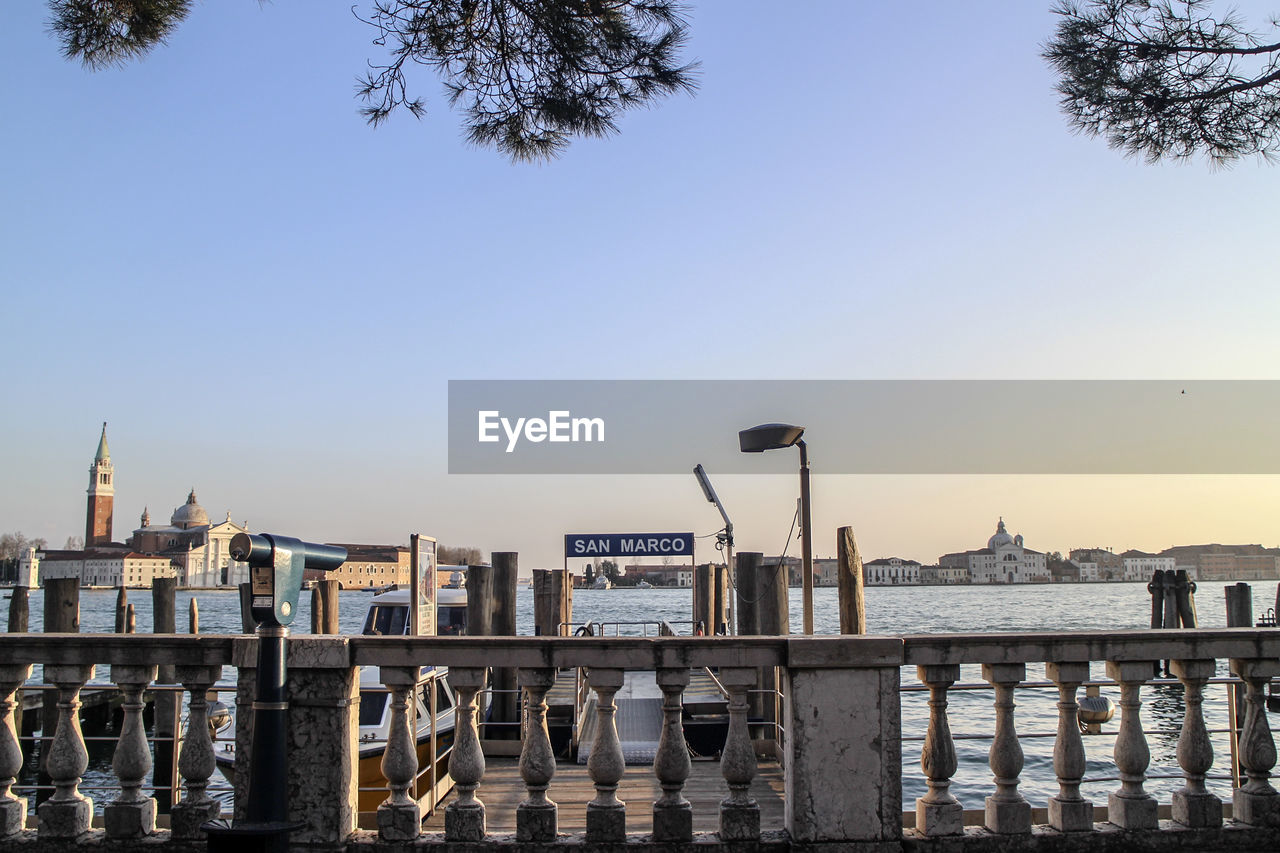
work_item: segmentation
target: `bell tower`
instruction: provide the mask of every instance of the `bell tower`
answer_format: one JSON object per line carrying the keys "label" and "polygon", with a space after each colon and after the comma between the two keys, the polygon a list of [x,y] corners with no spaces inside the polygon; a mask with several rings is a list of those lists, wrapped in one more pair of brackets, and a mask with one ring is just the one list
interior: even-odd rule
{"label": "bell tower", "polygon": [[99,545],[109,544],[112,540],[113,505],[114,497],[113,466],[111,462],[105,433],[106,423],[104,422],[101,437],[93,463],[89,469],[90,477],[87,502],[86,529],[84,543],[86,549]]}

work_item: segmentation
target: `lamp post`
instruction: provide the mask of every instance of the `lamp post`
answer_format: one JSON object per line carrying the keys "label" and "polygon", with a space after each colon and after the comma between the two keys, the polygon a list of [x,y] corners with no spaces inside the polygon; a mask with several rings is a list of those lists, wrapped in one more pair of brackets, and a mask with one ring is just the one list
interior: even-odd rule
{"label": "lamp post", "polygon": [[806,443],[802,439],[804,427],[786,424],[772,423],[759,425],[739,432],[740,451],[751,453],[756,453],[793,446],[799,446],[800,458],[802,564],[803,627],[804,635],[814,634],[813,617],[813,587],[809,466]]}

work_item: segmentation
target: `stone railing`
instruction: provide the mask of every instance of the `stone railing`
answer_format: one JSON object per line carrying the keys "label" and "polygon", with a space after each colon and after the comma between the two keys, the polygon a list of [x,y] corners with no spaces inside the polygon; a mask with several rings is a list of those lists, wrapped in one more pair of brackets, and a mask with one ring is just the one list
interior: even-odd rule
{"label": "stone railing", "polygon": [[[456,737],[449,768],[458,792],[446,809],[443,843],[466,848],[549,843],[557,839],[556,767],[545,725],[545,696],[559,667],[586,667],[597,699],[598,731],[587,768],[596,795],[586,806],[586,833],[572,849],[619,845],[673,849],[693,841],[710,849],[821,847],[862,850],[1080,849],[1262,849],[1280,847],[1280,797],[1267,781],[1277,758],[1263,703],[1263,686],[1280,671],[1280,631],[1231,628],[1219,631],[808,638],[491,638],[299,637],[290,642],[290,818],[304,823],[293,844],[329,848],[421,842],[418,805],[404,792],[417,769],[405,709],[420,663],[447,665],[457,698]],[[248,743],[256,641],[249,637],[6,635],[0,646],[0,667],[0,849],[72,849],[99,839],[136,840],[154,827],[154,806],[139,790],[150,768],[137,701],[159,665],[173,665],[192,700],[190,732],[203,732],[203,696],[227,664],[238,669],[237,741]],[[529,708],[519,765],[528,796],[517,806],[515,838],[487,834],[483,790],[485,763],[474,713],[486,666],[495,661],[517,669]],[[682,792],[691,767],[680,723],[682,693],[692,667],[713,666],[729,695],[730,730],[719,762],[725,790],[715,836],[694,835],[691,807]],[[627,835],[627,810],[615,793],[626,770],[617,736],[614,697],[627,670],[654,670],[664,698],[664,727],[652,770],[663,791],[652,807],[653,836]],[[985,804],[984,827],[965,829],[962,806],[949,791],[957,760],[948,717],[948,690],[965,664],[979,664],[995,695],[990,765],[995,785]],[[13,734],[12,695],[29,673],[28,662],[45,665],[45,679],[59,687],[59,726],[47,763],[57,791],[39,809],[39,830],[22,830],[26,805],[9,793],[19,754]],[[86,753],[75,715],[78,691],[103,664],[124,697],[125,717],[113,766],[123,789],[104,814],[104,829],[87,833],[93,808],[78,790]],[[1029,664],[1043,664],[1059,695],[1053,765],[1060,791],[1046,803],[1048,825],[1032,826],[1032,806],[1018,789],[1023,762],[1013,701]],[[1103,823],[1080,793],[1084,751],[1075,719],[1077,692],[1092,662],[1101,662],[1120,687],[1120,722],[1114,755],[1121,783],[1109,799]],[[762,832],[759,807],[748,795],[757,764],[747,725],[747,691],[756,686],[759,668],[777,666],[785,673],[784,730],[785,821],[779,833]],[[1150,755],[1139,712],[1143,686],[1164,659],[1185,686],[1185,713],[1177,753],[1187,784],[1172,796],[1172,821],[1159,822],[1156,800],[1143,788]],[[1201,711],[1202,688],[1222,659],[1247,685],[1247,712],[1238,752],[1248,780],[1234,795],[1230,822],[1203,780],[1215,762]],[[358,668],[377,665],[392,697],[393,723],[384,769],[391,790],[378,812],[376,833],[356,831]],[[921,763],[929,788],[916,804],[915,828],[903,831],[900,687],[905,666],[930,690],[930,712]],[[188,735],[179,760],[185,794],[169,831],[150,843],[183,847],[198,842],[199,824],[217,809],[204,790],[215,766],[208,737]]]}

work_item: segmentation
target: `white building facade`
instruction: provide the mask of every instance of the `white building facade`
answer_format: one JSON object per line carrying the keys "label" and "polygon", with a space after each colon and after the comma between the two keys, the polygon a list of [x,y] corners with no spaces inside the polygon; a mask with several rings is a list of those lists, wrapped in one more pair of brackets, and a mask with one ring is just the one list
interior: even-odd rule
{"label": "white building facade", "polygon": [[1002,518],[998,522],[997,530],[989,539],[986,548],[943,555],[939,560],[939,566],[953,568],[967,568],[970,582],[975,584],[1026,583],[1047,583],[1051,580],[1045,554],[1025,547],[1021,534],[1014,536],[1008,533]]}
{"label": "white building facade", "polygon": [[916,585],[921,584],[921,564],[916,561],[892,557],[873,560],[863,564],[864,584],[871,586]]}
{"label": "white building facade", "polygon": [[1135,550],[1129,550],[1121,554],[1124,566],[1124,581],[1131,581],[1150,582],[1156,570],[1171,571],[1176,570],[1176,558],[1172,556],[1164,557]]}

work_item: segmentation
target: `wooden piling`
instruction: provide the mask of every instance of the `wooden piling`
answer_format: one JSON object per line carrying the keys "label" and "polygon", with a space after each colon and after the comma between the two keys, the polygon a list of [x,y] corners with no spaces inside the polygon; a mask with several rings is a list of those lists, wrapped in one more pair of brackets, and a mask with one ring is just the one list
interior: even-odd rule
{"label": "wooden piling", "polygon": [[736,556],[736,607],[737,635],[748,636],[760,634],[759,609],[757,581],[763,556],[760,552],[739,552]]}
{"label": "wooden piling", "polygon": [[341,633],[340,620],[340,583],[335,579],[324,579],[316,582],[315,587],[321,591],[322,624],[322,633],[334,635]]}
{"label": "wooden piling", "polygon": [[1164,597],[1165,571],[1157,569],[1153,573],[1152,578],[1148,585],[1148,590],[1151,596],[1151,604],[1150,627],[1155,630],[1164,627]]}
{"label": "wooden piling", "polygon": [[729,634],[728,618],[729,596],[729,579],[728,566],[716,563],[713,567],[712,587],[713,591],[713,603],[712,608],[713,616],[714,634]]}
{"label": "wooden piling", "polygon": [[[155,736],[155,756],[153,772],[154,794],[160,813],[168,813],[172,803],[171,785],[174,759],[174,737],[178,715],[175,700],[180,694],[167,691],[156,691],[154,722]],[[159,577],[152,581],[153,634],[176,634],[176,577]],[[158,667],[157,684],[172,684],[176,680],[175,668],[171,665]]]}
{"label": "wooden piling", "polygon": [[694,570],[692,604],[692,619],[694,633],[713,634],[715,624],[713,611],[714,603],[714,595],[712,585],[712,568],[709,563],[695,566]]}
{"label": "wooden piling", "polygon": [[1167,570],[1165,574],[1165,582],[1163,588],[1163,599],[1162,603],[1163,617],[1163,627],[1167,629],[1177,629],[1179,622],[1178,606],[1176,595],[1177,578],[1175,570]]}
{"label": "wooden piling", "polygon": [[1198,617],[1195,605],[1195,584],[1190,579],[1188,571],[1184,569],[1177,569],[1175,577],[1175,594],[1179,626],[1184,629],[1193,629],[1198,627]]}
{"label": "wooden piling", "polygon": [[122,584],[118,589],[117,597],[115,607],[115,633],[125,633],[125,621],[128,605],[128,596],[125,586]]}
{"label": "wooden piling", "polygon": [[131,603],[127,605],[124,626],[124,633],[132,634],[136,632],[136,615],[133,603]]}
{"label": "wooden piling", "polygon": [[78,633],[80,622],[79,596],[80,582],[79,578],[58,578],[46,580],[45,585],[44,614],[44,632],[49,633]]}
{"label": "wooden piling", "polygon": [[[490,631],[493,636],[516,636],[516,601],[518,585],[518,552],[493,552],[491,556],[493,604],[490,619]],[[491,718],[494,722],[505,724],[493,727],[490,734],[491,738],[519,740],[520,700],[516,669],[512,667],[494,667],[492,681],[493,710]]]}
{"label": "wooden piling", "polygon": [[561,632],[560,626],[571,621],[572,615],[572,589],[565,591],[566,573],[562,570],[539,570],[533,570],[534,598],[534,627],[536,636],[558,636]]}
{"label": "wooden piling", "polygon": [[251,614],[251,605],[252,595],[250,583],[246,582],[238,585],[239,595],[240,610],[242,625],[242,633],[249,634],[255,633],[256,627]]}
{"label": "wooden piling", "polygon": [[[1239,761],[1239,738],[1243,727],[1246,709],[1244,684],[1234,684],[1228,692],[1229,718],[1233,720],[1230,742],[1234,785],[1238,788],[1241,783],[1242,771]],[[1239,582],[1225,588],[1227,627],[1253,627],[1253,610],[1250,584]]]}
{"label": "wooden piling", "polygon": [[189,629],[188,633],[194,635],[199,633],[199,612],[197,599],[193,596],[189,602],[188,615],[188,619]]}
{"label": "wooden piling", "polygon": [[466,582],[467,596],[467,634],[471,636],[491,636],[494,592],[492,567],[487,565],[467,566]]}
{"label": "wooden piling", "polygon": [[866,633],[865,587],[862,562],[853,531],[850,525],[838,528],[837,538],[838,576],[837,574],[841,634],[861,635]]}
{"label": "wooden piling", "polygon": [[323,605],[320,588],[317,583],[310,591],[310,631],[312,635],[316,635],[324,633],[323,621],[324,621]]}
{"label": "wooden piling", "polygon": [[27,633],[29,629],[29,605],[28,588],[19,586],[12,589],[8,615],[8,632],[13,633]]}
{"label": "wooden piling", "polygon": [[[788,570],[783,560],[780,556],[774,565],[762,565],[756,576],[756,595],[758,603],[759,634],[766,636],[786,636],[790,634],[788,596]],[[766,723],[764,738],[780,743],[780,733],[772,726],[782,722],[782,708],[777,693],[780,683],[780,670],[776,667],[764,667],[759,683],[763,692],[762,715]]]}

